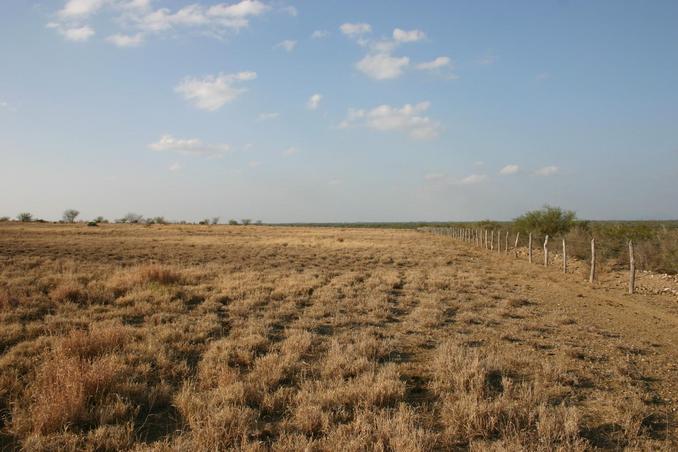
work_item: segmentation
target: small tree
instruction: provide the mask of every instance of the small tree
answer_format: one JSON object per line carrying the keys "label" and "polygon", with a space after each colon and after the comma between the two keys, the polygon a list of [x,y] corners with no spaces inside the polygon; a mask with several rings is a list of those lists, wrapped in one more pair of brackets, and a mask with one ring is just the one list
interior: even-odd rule
{"label": "small tree", "polygon": [[240,224],[247,225],[251,224],[251,219],[242,219]]}
{"label": "small tree", "polygon": [[65,210],[62,216],[62,220],[67,223],[73,223],[80,213],[78,210],[72,209],[68,209],[66,210]]}
{"label": "small tree", "polygon": [[109,222],[102,216],[97,216],[93,221],[98,224],[99,223],[105,223]]}
{"label": "small tree", "polygon": [[0,222],[7,222],[11,219],[9,217],[5,216],[1,217],[0,218]]}
{"label": "small tree", "polygon": [[238,221],[233,219],[230,219],[228,222],[229,225],[238,225]]}
{"label": "small tree", "polygon": [[17,219],[22,222],[31,222],[33,219],[33,217],[31,213],[25,212],[23,212],[17,215]]}
{"label": "small tree", "polygon": [[257,225],[261,225],[263,224],[262,221],[263,220],[256,220],[255,223]]}
{"label": "small tree", "polygon": [[133,213],[129,213],[123,217],[120,221],[122,223],[129,223],[136,224],[140,223],[143,219],[143,216],[139,214]]}
{"label": "small tree", "polygon": [[154,217],[152,220],[153,223],[162,225],[167,224],[167,222],[163,216],[156,216],[158,217]]}
{"label": "small tree", "polygon": [[214,225],[220,224],[219,223],[220,217],[213,217],[211,220],[211,224]]}
{"label": "small tree", "polygon": [[532,232],[536,232],[543,235],[555,236],[561,234],[565,234],[571,230],[575,223],[576,217],[575,212],[547,205],[541,209],[530,211],[522,215],[514,220],[514,226],[516,230],[526,233]]}

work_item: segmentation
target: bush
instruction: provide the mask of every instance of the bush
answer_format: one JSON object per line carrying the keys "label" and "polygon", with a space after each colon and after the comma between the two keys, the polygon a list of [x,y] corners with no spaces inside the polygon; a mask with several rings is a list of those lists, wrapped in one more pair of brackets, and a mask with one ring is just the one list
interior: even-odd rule
{"label": "bush", "polygon": [[228,222],[229,225],[237,225],[239,224],[237,220],[231,219]]}
{"label": "bush", "polygon": [[92,220],[96,223],[108,223],[108,219],[107,221],[103,216],[99,216]]}
{"label": "bush", "polygon": [[139,214],[132,213],[128,213],[128,214],[121,218],[115,221],[118,223],[129,223],[136,224],[140,223],[143,219],[143,216]]}
{"label": "bush", "polygon": [[98,225],[99,224],[95,221],[91,221],[87,223],[87,226],[92,227],[97,227]]}
{"label": "bush", "polygon": [[220,217],[213,217],[211,220],[211,224],[215,225],[219,224]]}
{"label": "bush", "polygon": [[247,225],[251,224],[251,219],[242,219],[240,224]]}
{"label": "bush", "polygon": [[62,216],[62,220],[67,223],[73,223],[77,217],[80,213],[78,210],[72,209],[69,209],[65,210]]}
{"label": "bush", "polygon": [[0,217],[0,222],[6,222],[10,220],[10,218],[6,216],[2,216],[4,217]]}
{"label": "bush", "polygon": [[571,230],[575,223],[576,216],[575,212],[562,209],[558,207],[554,207],[546,205],[542,209],[530,211],[522,215],[514,220],[514,226],[515,230],[524,233],[536,232],[542,235],[556,236],[565,234]]}
{"label": "bush", "polygon": [[23,212],[17,215],[17,219],[22,222],[29,222],[33,220],[33,217],[31,213],[25,212]]}

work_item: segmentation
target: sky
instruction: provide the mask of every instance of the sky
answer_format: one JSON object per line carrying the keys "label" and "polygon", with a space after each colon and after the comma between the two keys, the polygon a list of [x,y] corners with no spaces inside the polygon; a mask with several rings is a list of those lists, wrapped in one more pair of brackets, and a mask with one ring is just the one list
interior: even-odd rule
{"label": "sky", "polygon": [[453,221],[489,219],[506,220],[547,204],[574,210],[581,219],[677,219],[678,210],[678,2],[601,0],[465,1],[103,0],[3,0],[0,15],[0,216],[13,217],[24,210],[44,219],[59,219],[66,208],[79,209],[83,220],[101,215],[112,220],[130,212],[176,220],[247,218],[268,222]]}

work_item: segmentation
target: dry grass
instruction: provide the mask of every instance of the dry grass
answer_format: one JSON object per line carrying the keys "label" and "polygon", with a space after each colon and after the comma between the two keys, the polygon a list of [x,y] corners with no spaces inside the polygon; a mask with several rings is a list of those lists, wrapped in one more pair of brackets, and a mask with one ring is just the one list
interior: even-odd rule
{"label": "dry grass", "polygon": [[669,450],[677,448],[675,423],[678,347],[670,329],[678,324],[678,311],[667,296],[618,297],[618,291],[592,290],[575,279],[558,280],[554,274],[460,245],[456,249],[447,238],[425,237],[411,231],[204,226],[63,226],[2,224],[0,236],[0,450],[265,450],[284,451],[571,450],[606,449]]}

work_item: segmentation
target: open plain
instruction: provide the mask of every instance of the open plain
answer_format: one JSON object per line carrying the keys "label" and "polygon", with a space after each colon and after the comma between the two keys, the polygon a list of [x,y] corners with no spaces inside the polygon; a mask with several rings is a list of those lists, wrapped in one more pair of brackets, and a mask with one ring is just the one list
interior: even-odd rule
{"label": "open plain", "polygon": [[69,225],[0,223],[0,447],[5,450],[406,450],[585,450],[596,449],[675,450],[678,401],[678,301],[671,295],[626,294],[616,285],[589,286],[579,275],[561,275],[557,266],[548,269],[508,256],[494,255],[452,239],[409,230],[175,225]]}

